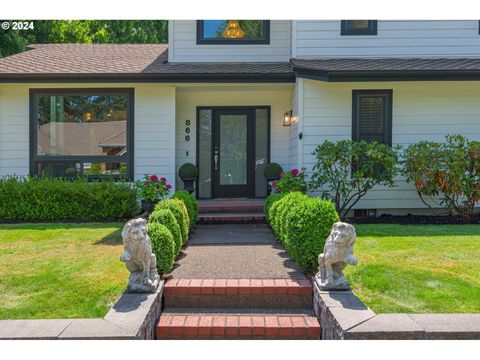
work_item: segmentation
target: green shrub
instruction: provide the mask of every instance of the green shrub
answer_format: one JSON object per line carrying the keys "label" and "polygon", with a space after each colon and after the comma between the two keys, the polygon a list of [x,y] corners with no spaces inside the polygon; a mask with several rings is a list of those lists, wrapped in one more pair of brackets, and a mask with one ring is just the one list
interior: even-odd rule
{"label": "green shrub", "polygon": [[268,179],[275,179],[280,177],[280,175],[283,171],[282,166],[277,163],[273,162],[267,164],[264,169],[264,176]]}
{"label": "green shrub", "polygon": [[281,193],[298,192],[307,193],[307,185],[306,180],[305,167],[300,170],[296,169],[292,169],[292,170],[286,173],[281,173],[279,180],[273,182],[273,187],[276,192]]}
{"label": "green shrub", "polygon": [[186,207],[189,216],[190,222],[190,228],[197,222],[198,216],[198,203],[195,197],[194,197],[186,190],[176,191],[175,193],[172,197],[183,201]]}
{"label": "green shrub", "polygon": [[[425,141],[410,145],[404,150],[403,159],[403,173],[406,177],[407,183],[413,183],[422,202],[432,210],[431,203],[439,207],[446,207],[453,215],[460,215],[463,219],[468,221],[474,214],[476,203],[480,201],[480,141],[471,141],[460,135],[448,135],[444,143]],[[436,201],[437,196],[440,201]]]}
{"label": "green shrub", "polygon": [[394,177],[399,173],[398,162],[398,152],[399,148],[376,142],[341,140],[335,143],[326,140],[316,148],[313,154],[316,158],[316,163],[313,168],[310,185],[311,189],[322,191],[322,197],[332,199],[338,212],[342,218],[346,217],[355,204],[374,187],[379,186],[395,187]]}
{"label": "green shrub", "polygon": [[180,228],[180,230],[182,237],[182,243],[186,242],[188,238],[189,228],[189,219],[187,211],[183,201],[176,199],[166,199],[159,202],[155,207],[154,211],[161,209],[169,209],[174,215]]}
{"label": "green shrub", "polygon": [[179,253],[183,243],[183,241],[179,225],[173,213],[170,209],[158,209],[153,211],[148,220],[149,224],[156,222],[164,225],[168,228],[172,235],[174,240],[175,246],[174,252],[176,256]]}
{"label": "green shrub", "polygon": [[266,221],[269,222],[269,215],[271,208],[275,202],[279,201],[280,200],[285,196],[288,194],[284,193],[275,193],[277,194],[272,194],[267,197],[264,206],[264,210]]}
{"label": "green shrub", "polygon": [[116,182],[112,179],[106,179],[91,181],[81,178],[69,180],[52,178],[6,177],[0,179],[0,219],[28,221],[33,220],[91,219],[120,218],[129,218],[135,216],[139,210],[137,205],[135,192],[127,182]]}
{"label": "green shrub", "polygon": [[189,163],[185,163],[179,168],[179,172],[178,173],[180,178],[183,179],[196,179],[198,176],[199,171],[197,167],[193,164]]}
{"label": "green shrub", "polygon": [[164,225],[157,222],[150,222],[148,225],[148,234],[150,238],[152,245],[152,252],[156,255],[157,265],[157,269],[161,275],[162,274],[167,273],[172,270],[175,257],[175,245],[173,237],[171,233],[168,228]]}
{"label": "green shrub", "polygon": [[308,198],[306,197],[295,203],[285,212],[282,232],[283,242],[288,252],[301,268],[308,274],[312,274],[316,272],[318,266],[317,261],[318,256],[323,250],[325,242],[331,230],[333,224],[340,220],[332,201],[315,198]]}
{"label": "green shrub", "polygon": [[284,236],[284,231],[286,223],[286,213],[291,209],[299,202],[303,201],[308,198],[305,194],[298,192],[293,192],[287,194],[283,199],[274,204],[274,207],[277,203],[279,205],[273,218],[273,228],[276,235],[283,241],[285,237]]}

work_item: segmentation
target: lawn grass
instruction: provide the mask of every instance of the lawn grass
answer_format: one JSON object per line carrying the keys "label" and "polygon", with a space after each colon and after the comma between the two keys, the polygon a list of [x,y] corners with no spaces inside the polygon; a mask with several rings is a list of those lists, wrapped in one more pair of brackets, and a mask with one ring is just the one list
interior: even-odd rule
{"label": "lawn grass", "polygon": [[127,285],[128,273],[124,264],[118,260],[122,250],[121,233],[122,223],[88,223],[76,224],[58,223],[56,224],[26,224],[0,225],[0,319],[79,318],[103,317]]}
{"label": "lawn grass", "polygon": [[373,225],[356,225],[357,235],[354,251],[360,262],[356,267],[349,266],[345,272],[352,287],[359,298],[376,313],[480,313],[480,225],[392,225],[377,224]]}

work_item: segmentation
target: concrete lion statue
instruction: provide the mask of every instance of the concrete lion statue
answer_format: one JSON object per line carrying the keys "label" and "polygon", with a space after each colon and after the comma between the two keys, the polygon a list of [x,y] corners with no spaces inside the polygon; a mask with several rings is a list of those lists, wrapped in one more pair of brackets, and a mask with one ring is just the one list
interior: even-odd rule
{"label": "concrete lion statue", "polygon": [[347,280],[342,270],[348,265],[356,265],[358,261],[353,255],[353,247],[356,237],[355,227],[347,223],[337,222],[333,226],[330,234],[326,241],[324,248],[324,252],[318,256],[319,271],[316,276],[317,282],[321,290],[349,290],[350,288]]}
{"label": "concrete lion statue", "polygon": [[140,218],[128,221],[125,225],[122,231],[122,236],[124,247],[124,251],[120,258],[121,261],[126,263],[126,267],[131,273],[129,279],[127,291],[132,292],[155,292],[159,283],[159,276],[156,267],[156,258],[152,251],[151,241],[148,236],[147,229],[147,220]]}

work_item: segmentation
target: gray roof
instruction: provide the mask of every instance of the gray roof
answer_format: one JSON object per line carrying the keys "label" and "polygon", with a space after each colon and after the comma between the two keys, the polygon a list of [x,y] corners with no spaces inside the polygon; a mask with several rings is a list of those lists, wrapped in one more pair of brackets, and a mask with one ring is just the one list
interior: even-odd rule
{"label": "gray roof", "polygon": [[233,62],[211,63],[168,63],[168,46],[164,44],[147,45],[129,44],[116,45],[112,44],[93,45],[89,44],[42,44],[38,45],[30,45],[27,51],[0,59],[0,78],[36,77],[40,78],[51,77],[88,77],[97,76],[123,78],[127,77],[144,78],[165,78],[165,79],[206,76],[221,78],[223,76],[227,77],[238,76],[293,78],[289,62],[275,62],[237,63]]}
{"label": "gray roof", "polygon": [[101,44],[97,45],[87,44],[40,44],[30,45],[27,51],[0,59],[0,81],[49,81],[53,82],[64,81],[159,81],[170,82],[181,81],[234,82],[238,81],[255,82],[294,82],[295,76],[327,81],[367,81],[400,80],[480,80],[480,58],[432,58],[428,59],[404,58],[386,58],[380,59],[362,58],[312,59],[293,59],[289,62],[260,62],[168,63],[168,45],[164,44]]}

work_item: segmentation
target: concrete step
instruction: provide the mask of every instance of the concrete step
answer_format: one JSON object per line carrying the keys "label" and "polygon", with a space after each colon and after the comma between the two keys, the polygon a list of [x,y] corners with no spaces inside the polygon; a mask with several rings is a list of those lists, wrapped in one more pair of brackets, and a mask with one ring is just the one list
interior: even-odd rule
{"label": "concrete step", "polygon": [[164,290],[165,302],[165,308],[188,308],[192,307],[199,308],[263,308],[311,308],[313,296],[312,283],[307,279],[171,279],[166,282]]}
{"label": "concrete step", "polygon": [[321,332],[318,320],[309,309],[286,312],[279,310],[278,312],[250,309],[243,311],[231,311],[220,309],[211,312],[195,313],[196,309],[171,309],[163,312],[156,327],[156,339],[305,339],[320,340]]}
{"label": "concrete step", "polygon": [[264,204],[262,202],[258,203],[249,203],[247,202],[243,204],[236,202],[230,204],[227,202],[222,202],[218,203],[208,203],[204,204],[200,203],[199,206],[199,214],[206,213],[263,213]]}
{"label": "concrete step", "polygon": [[265,216],[263,212],[228,212],[226,213],[199,213],[198,223],[203,224],[228,224],[251,223],[265,223]]}

